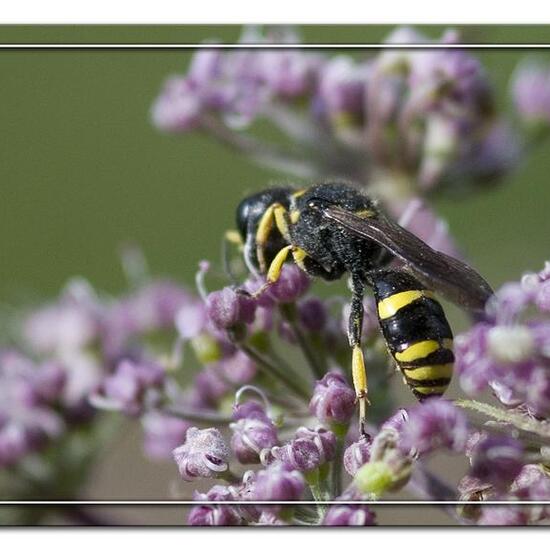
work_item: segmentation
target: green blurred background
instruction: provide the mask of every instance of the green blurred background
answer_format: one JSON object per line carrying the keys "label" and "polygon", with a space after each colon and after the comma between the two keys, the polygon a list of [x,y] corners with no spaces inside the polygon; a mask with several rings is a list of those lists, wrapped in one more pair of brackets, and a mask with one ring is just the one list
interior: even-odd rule
{"label": "green blurred background", "polygon": [[[259,168],[201,135],[167,136],[159,134],[149,123],[149,108],[166,76],[185,70],[192,51],[172,50],[1,50],[0,122],[3,133],[0,168],[1,209],[0,224],[0,304],[14,305],[55,295],[70,276],[83,275],[99,288],[114,293],[126,287],[118,256],[119,245],[129,241],[142,247],[154,273],[168,275],[191,285],[198,261],[203,258],[218,260],[222,234],[233,222],[235,204],[244,194],[285,176]],[[502,186],[465,200],[449,199],[438,201],[437,209],[449,222],[451,230],[474,264],[495,287],[528,269],[537,270],[550,255],[548,244],[550,185],[550,142],[537,149]],[[235,42],[241,30],[237,27],[60,27],[15,27],[0,27],[0,42],[197,43],[212,36],[226,42]],[[87,494],[105,498],[163,498],[176,479],[173,465],[158,466],[145,463],[140,451],[140,435],[130,429],[105,452],[109,459],[99,465]],[[509,49],[476,51],[488,69],[501,107],[508,105],[507,82],[518,60],[531,53],[550,60],[550,52]],[[312,43],[375,43],[382,40],[391,28],[379,26],[320,27],[303,27],[304,41]],[[550,35],[548,27],[494,27],[461,28],[468,42],[544,42]],[[165,522],[182,522],[182,511],[133,510],[117,510],[119,517]],[[445,521],[439,516],[423,509],[424,523]],[[439,36],[444,27],[421,27],[431,37]],[[409,523],[408,516],[400,512],[393,523]],[[172,496],[181,496],[181,485]]]}
{"label": "green blurred background", "polygon": [[[205,257],[217,259],[222,231],[233,223],[233,206],[246,191],[259,189],[282,175],[259,168],[201,135],[167,136],[159,134],[149,123],[149,108],[167,75],[185,71],[191,51],[60,50],[1,51],[0,121],[3,132],[0,168],[1,208],[0,220],[1,303],[14,303],[21,297],[54,295],[69,276],[77,274],[90,279],[98,288],[118,292],[125,285],[117,254],[120,243],[131,241],[141,245],[154,271],[191,283],[198,260]],[[496,285],[528,268],[537,269],[550,254],[547,246],[548,220],[548,142],[501,187],[460,202],[442,200],[437,207],[449,221],[453,233],[480,270]],[[0,42],[198,42],[209,37],[235,42],[241,30],[237,27],[0,27]],[[389,27],[304,27],[303,33],[306,42],[378,42],[387,35]],[[508,102],[506,83],[516,63],[529,52],[510,49],[502,51],[479,51],[494,84],[501,104]],[[464,38],[473,42],[543,40],[548,31],[545,27],[472,27],[463,29]],[[423,28],[430,36],[438,36],[443,27]],[[550,60],[550,53],[535,52]]]}

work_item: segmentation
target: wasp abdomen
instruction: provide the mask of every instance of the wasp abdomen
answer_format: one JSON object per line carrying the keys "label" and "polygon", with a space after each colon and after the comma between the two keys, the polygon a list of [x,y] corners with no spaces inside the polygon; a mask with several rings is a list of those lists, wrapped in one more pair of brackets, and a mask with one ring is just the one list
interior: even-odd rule
{"label": "wasp abdomen", "polygon": [[390,353],[399,367],[407,383],[417,398],[421,400],[429,397],[442,395],[450,384],[454,359],[452,348],[452,333],[442,308],[430,292],[423,287],[416,279],[402,272],[384,271],[376,274],[372,281],[376,299],[379,322]]}

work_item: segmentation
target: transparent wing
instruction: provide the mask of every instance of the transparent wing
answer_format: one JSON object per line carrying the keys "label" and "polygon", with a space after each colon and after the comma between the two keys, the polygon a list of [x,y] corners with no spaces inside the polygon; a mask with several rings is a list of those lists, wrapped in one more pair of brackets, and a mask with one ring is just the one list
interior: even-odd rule
{"label": "transparent wing", "polygon": [[408,269],[428,287],[436,291],[463,308],[479,312],[493,293],[491,287],[476,271],[466,264],[450,256],[435,250],[413,234],[394,222],[382,216],[375,218],[363,218],[335,206],[320,208],[324,216],[340,225],[357,236],[372,240],[403,261]]}

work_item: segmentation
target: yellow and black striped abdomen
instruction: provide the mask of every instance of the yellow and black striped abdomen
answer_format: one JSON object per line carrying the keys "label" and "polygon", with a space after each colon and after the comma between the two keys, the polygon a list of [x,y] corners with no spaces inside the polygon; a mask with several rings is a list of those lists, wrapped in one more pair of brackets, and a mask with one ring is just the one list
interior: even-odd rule
{"label": "yellow and black striped abdomen", "polygon": [[429,397],[442,395],[450,384],[454,360],[452,348],[452,332],[441,306],[427,290],[414,278],[404,273],[392,271],[384,271],[377,275],[373,282],[380,325],[390,353],[402,372],[405,380],[417,398],[421,400]]}

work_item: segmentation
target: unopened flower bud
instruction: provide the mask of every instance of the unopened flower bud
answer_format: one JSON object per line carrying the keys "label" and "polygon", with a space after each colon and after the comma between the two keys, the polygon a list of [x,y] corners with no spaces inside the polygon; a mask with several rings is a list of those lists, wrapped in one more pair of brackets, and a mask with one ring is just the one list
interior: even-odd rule
{"label": "unopened flower bud", "polygon": [[271,454],[278,460],[284,463],[287,467],[302,471],[310,471],[333,459],[336,451],[336,437],[331,431],[321,428],[313,430],[303,427],[296,430],[296,437],[284,446],[280,447],[273,447]]}
{"label": "unopened flower bud", "polygon": [[134,416],[140,413],[144,408],[156,404],[160,398],[160,391],[165,378],[164,370],[156,364],[148,362],[136,362],[129,360],[122,360],[113,374],[104,380],[102,388],[91,396],[90,400],[95,407],[102,408],[120,410],[129,415]]}
{"label": "unopened flower bud", "polygon": [[197,477],[214,478],[219,476],[228,470],[228,463],[230,456],[230,452],[219,430],[212,428],[202,430],[192,427],[187,430],[185,443],[173,451],[173,457],[177,464],[180,474],[184,480],[191,481]]}
{"label": "unopened flower bud", "polygon": [[357,441],[351,444],[344,452],[343,461],[345,469],[352,476],[354,476],[360,468],[370,460],[372,440],[369,436],[363,436]]}
{"label": "unopened flower bud", "polygon": [[355,393],[342,374],[335,372],[328,372],[321,380],[316,383],[313,395],[309,407],[311,413],[322,423],[329,426],[333,424],[347,425],[355,411]]}
{"label": "unopened flower bud", "polygon": [[275,500],[275,501],[298,500],[302,494],[305,488],[305,482],[301,473],[295,470],[291,470],[281,463],[275,463],[264,470],[259,471],[257,475],[253,491],[254,500],[270,501]]}
{"label": "unopened flower bud", "polygon": [[184,132],[196,128],[199,123],[202,110],[202,102],[194,84],[190,79],[184,78],[172,78],[167,81],[162,92],[153,105],[151,111],[151,115],[154,125],[161,130],[168,132]]}
{"label": "unopened flower bud", "polygon": [[323,301],[315,297],[311,297],[304,300],[299,303],[299,318],[302,325],[305,329],[311,332],[319,332],[323,330],[327,322],[328,313]]}
{"label": "unopened flower bud", "polygon": [[255,313],[256,305],[254,300],[249,296],[230,287],[210,293],[207,298],[206,305],[207,314],[213,325],[220,329],[225,330],[230,329],[242,324],[249,324],[253,322]]}
{"label": "unopened flower bud", "polygon": [[479,442],[474,446],[471,456],[471,475],[483,481],[498,487],[501,486],[506,487],[519,473],[523,465],[523,446],[518,440],[508,436],[493,435],[489,435],[481,438]]}
{"label": "unopened flower bud", "polygon": [[273,423],[268,419],[248,418],[243,418],[234,423],[230,424],[233,434],[231,441],[231,446],[239,462],[245,464],[260,463],[260,454],[263,449],[269,449],[278,444],[277,430]]}
{"label": "unopened flower bud", "polygon": [[403,426],[400,439],[400,448],[405,452],[414,451],[421,455],[429,453],[441,448],[445,448],[455,452],[462,452],[466,445],[468,434],[468,426],[466,417],[463,412],[448,401],[441,399],[433,399],[408,410],[409,420]]}
{"label": "unopened flower bud", "polygon": [[269,294],[278,301],[284,303],[290,303],[295,301],[307,292],[311,283],[310,279],[307,274],[294,264],[285,264],[277,281],[270,286],[269,290]]}

